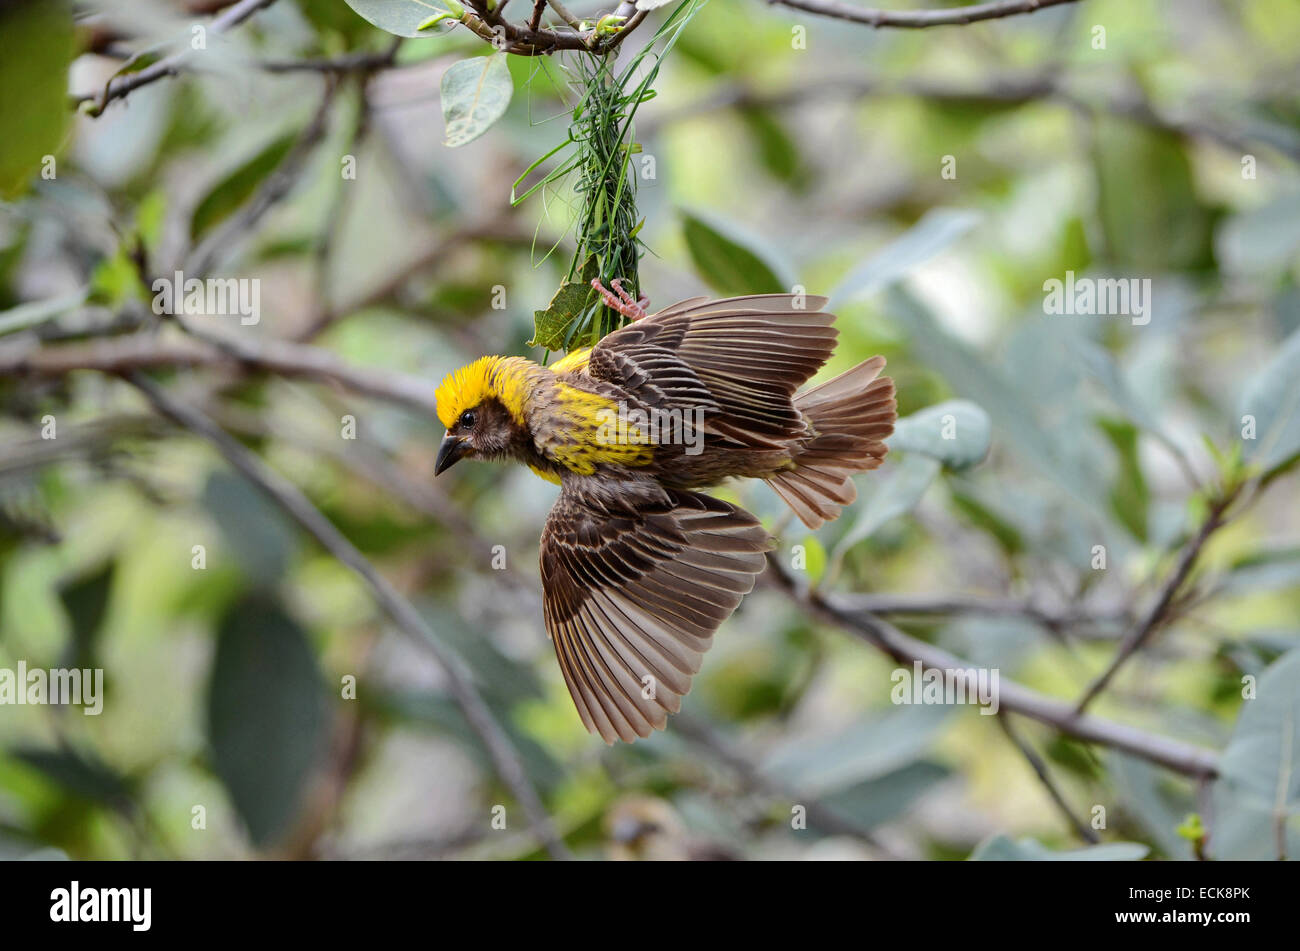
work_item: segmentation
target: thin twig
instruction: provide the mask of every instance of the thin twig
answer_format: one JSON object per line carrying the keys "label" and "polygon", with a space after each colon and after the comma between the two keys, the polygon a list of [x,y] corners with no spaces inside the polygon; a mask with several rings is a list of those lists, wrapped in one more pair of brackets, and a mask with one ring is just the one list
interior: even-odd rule
{"label": "thin twig", "polygon": [[1000,727],[1030,765],[1053,801],[1074,828],[1080,837],[1092,844],[1098,843],[1100,838],[1093,829],[1076,816],[1053,779],[1045,763],[1028,742],[1024,740],[1012,726],[1009,714],[1001,710],[996,718]]}
{"label": "thin twig", "polygon": [[[1040,102],[1059,103],[1085,116],[1102,111],[1184,139],[1210,141],[1234,151],[1247,152],[1264,146],[1300,163],[1300,146],[1278,141],[1256,139],[1248,129],[1235,130],[1200,119],[1173,117],[1158,111],[1142,97],[1140,90],[1096,96],[1073,91],[1061,75],[1038,72],[1026,76],[1014,75],[994,78],[978,86],[919,77],[897,80],[867,76],[831,77],[805,80],[790,88],[773,91],[758,90],[739,83],[723,88],[699,101],[659,113],[642,124],[642,135],[649,136],[667,124],[725,109],[766,108],[806,108],[808,103],[841,99],[915,97],[955,105],[1013,105]],[[1184,457],[1177,459],[1194,486],[1199,483]],[[1178,458],[1184,454],[1163,436],[1161,440]]]}
{"label": "thin twig", "polygon": [[815,14],[864,24],[877,28],[889,27],[915,29],[946,25],[964,25],[980,21],[1036,12],[1041,9],[1078,1],[1076,0],[1006,0],[962,7],[936,10],[901,11],[863,8],[831,0],[768,0],[773,4],[786,6]]}
{"label": "thin twig", "polygon": [[131,373],[125,378],[141,391],[161,414],[212,443],[226,461],[278,505],[331,554],[361,578],[369,588],[375,600],[412,644],[435,659],[445,672],[451,693],[472,729],[485,746],[497,772],[524,809],[531,828],[553,858],[571,858],[566,845],[559,839],[541,800],[528,777],[517,750],[480,695],[461,659],[439,639],[410,603],[386,580],[350,541],[328,520],[294,484],[264,464],[260,459],[199,412],[174,400],[141,373]]}
{"label": "thin twig", "polygon": [[562,20],[576,31],[582,31],[582,22],[573,14],[558,0],[549,0],[549,4],[552,9]]}
{"label": "thin twig", "polygon": [[132,371],[203,366],[254,369],[291,377],[310,378],[408,407],[427,417],[436,414],[435,385],[419,377],[350,366],[322,348],[276,340],[257,341],[244,336],[222,335],[220,345],[199,339],[161,340],[157,334],[145,333],[53,347],[32,346],[30,341],[13,341],[0,345],[0,375],[59,377],[80,369],[120,374]]}
{"label": "thin twig", "polygon": [[193,250],[183,269],[193,276],[208,275],[226,245],[254,233],[254,227],[266,212],[290,193],[306,168],[308,160],[318,144],[325,138],[329,123],[331,108],[339,87],[337,77],[329,76],[326,80],[326,88],[316,112],[296,140],[288,153],[247,202],[240,206],[238,211],[222,222]]}
{"label": "thin twig", "polygon": [[[1218,755],[1212,751],[1090,715],[1079,715],[1069,703],[1044,696],[1007,678],[1000,678],[998,698],[1000,707],[1053,726],[1069,736],[1121,750],[1185,775],[1196,777],[1217,775]],[[855,610],[840,603],[836,597],[800,587],[778,562],[769,555],[769,567],[782,588],[798,603],[814,615],[866,641],[901,663],[910,664],[919,661],[924,667],[940,670],[969,670],[971,664],[932,645],[912,638],[875,615]]]}
{"label": "thin twig", "polygon": [[[123,98],[131,92],[165,77],[177,75],[194,50],[186,48],[137,72],[115,77],[110,81],[101,94],[89,93],[72,96],[72,104],[76,106],[88,101],[99,100],[86,113],[98,117],[112,101]],[[242,23],[255,13],[271,5],[276,0],[242,0],[227,9],[211,23],[210,30],[217,34],[224,33]]]}
{"label": "thin twig", "polygon": [[1103,692],[1123,665],[1144,646],[1171,614],[1170,608],[1193,569],[1207,541],[1225,522],[1224,514],[1238,495],[1237,490],[1212,503],[1205,520],[1192,540],[1184,547],[1174,570],[1163,585],[1159,596],[1142,621],[1122,642],[1110,664],[1087,688],[1077,703],[1076,711],[1082,714],[1095,698]]}
{"label": "thin twig", "polygon": [[548,0],[534,0],[534,5],[528,26],[530,31],[536,32],[540,26],[542,16],[546,8]]}
{"label": "thin twig", "polygon": [[927,615],[942,616],[958,614],[998,617],[1021,617],[1040,625],[1055,633],[1069,633],[1091,640],[1114,640],[1117,635],[1106,631],[1082,632],[1076,628],[1099,628],[1108,624],[1117,625],[1129,621],[1128,612],[1123,610],[1103,610],[1089,611],[1079,608],[1054,612],[1026,601],[1009,598],[974,595],[924,594],[845,594],[839,596],[841,603],[847,608],[883,616],[898,615]]}
{"label": "thin twig", "polygon": [[787,789],[780,783],[763,774],[758,767],[736,751],[735,744],[723,739],[708,725],[685,714],[678,714],[673,721],[674,731],[708,752],[719,762],[735,773],[748,788],[778,799],[783,799],[804,807],[808,820],[826,832],[836,835],[845,835],[858,839],[887,859],[900,859],[883,846],[868,829],[811,796]]}
{"label": "thin twig", "polygon": [[332,58],[323,58],[299,60],[264,60],[257,63],[258,67],[264,71],[275,74],[302,72],[341,73],[369,73],[396,67],[396,55],[403,38],[395,36],[394,41],[387,50],[382,52],[357,52]]}

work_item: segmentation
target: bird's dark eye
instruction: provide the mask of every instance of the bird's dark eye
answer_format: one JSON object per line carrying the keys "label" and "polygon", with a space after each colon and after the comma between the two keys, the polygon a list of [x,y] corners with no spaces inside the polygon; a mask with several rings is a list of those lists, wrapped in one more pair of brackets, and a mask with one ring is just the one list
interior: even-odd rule
{"label": "bird's dark eye", "polygon": [[476,423],[476,413],[472,410],[466,410],[461,416],[459,420],[460,426],[464,428],[470,428]]}

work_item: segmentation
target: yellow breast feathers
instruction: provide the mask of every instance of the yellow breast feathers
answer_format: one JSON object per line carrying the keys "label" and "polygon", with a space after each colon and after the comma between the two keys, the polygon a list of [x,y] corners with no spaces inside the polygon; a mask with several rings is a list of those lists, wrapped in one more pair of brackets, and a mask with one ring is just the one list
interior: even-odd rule
{"label": "yellow breast feathers", "polygon": [[557,382],[554,391],[555,406],[554,439],[547,448],[548,454],[563,466],[578,474],[589,475],[594,473],[597,465],[643,466],[652,463],[654,449],[649,433],[624,406],[610,398],[587,392],[563,382]]}

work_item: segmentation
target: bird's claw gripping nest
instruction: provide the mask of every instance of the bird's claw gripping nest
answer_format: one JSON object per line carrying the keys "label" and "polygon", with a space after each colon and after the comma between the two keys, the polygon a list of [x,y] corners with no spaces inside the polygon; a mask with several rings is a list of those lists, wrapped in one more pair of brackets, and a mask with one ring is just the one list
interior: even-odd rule
{"label": "bird's claw gripping nest", "polygon": [[635,299],[623,288],[621,277],[611,280],[609,289],[605,287],[598,277],[591,281],[591,286],[598,291],[606,305],[613,310],[634,321],[644,318],[648,313],[649,298],[643,294],[639,299]]}

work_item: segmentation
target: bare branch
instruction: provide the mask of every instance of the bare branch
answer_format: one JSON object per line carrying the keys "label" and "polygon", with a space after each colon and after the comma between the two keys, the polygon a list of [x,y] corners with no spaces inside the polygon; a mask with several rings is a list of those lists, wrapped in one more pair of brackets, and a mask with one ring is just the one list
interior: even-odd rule
{"label": "bare branch", "polygon": [[1059,810],[1075,829],[1079,836],[1089,843],[1096,844],[1101,840],[1092,828],[1076,816],[1053,779],[1045,763],[1029,743],[1022,738],[1011,724],[1010,715],[1004,712],[999,712],[997,719],[1002,730],[1017,748],[1029,764]]}
{"label": "bare branch", "polygon": [[193,251],[184,269],[192,274],[207,274],[213,267],[225,246],[242,236],[251,234],[256,224],[267,211],[290,193],[301,174],[305,171],[309,157],[326,135],[332,105],[339,87],[334,76],[326,80],[326,90],[316,111],[308,124],[299,135],[289,152],[248,201],[222,223]]}
{"label": "bare branch", "polygon": [[357,52],[332,58],[297,60],[265,60],[257,62],[258,67],[267,72],[277,74],[298,72],[343,73],[369,73],[390,68],[396,65],[396,55],[403,38],[395,37],[388,50],[381,52]]}
{"label": "bare branch", "polygon": [[941,593],[937,594],[845,594],[839,598],[844,607],[881,616],[898,615],[933,615],[940,616],[958,614],[994,617],[1020,617],[1038,624],[1056,633],[1065,633],[1091,640],[1113,640],[1119,635],[1098,629],[1104,626],[1125,623],[1130,619],[1127,610],[1085,610],[1081,606],[1060,611],[1052,611],[1029,602],[1011,598]]}
{"label": "bare branch", "polygon": [[549,4],[556,14],[568,25],[576,31],[580,31],[582,27],[581,21],[573,14],[558,0],[549,0]]}
{"label": "bare branch", "polygon": [[749,788],[773,798],[786,800],[804,806],[810,822],[831,834],[852,836],[888,859],[900,859],[881,844],[868,829],[812,796],[787,789],[780,783],[763,774],[756,765],[735,750],[735,744],[718,735],[708,724],[683,713],[674,717],[673,730],[709,753],[730,770]]}
{"label": "bare branch", "polygon": [[1182,551],[1175,568],[1163,586],[1159,596],[1142,621],[1121,644],[1110,664],[1087,688],[1077,704],[1076,709],[1080,714],[1106,688],[1119,670],[1136,652],[1140,650],[1171,615],[1170,608],[1194,567],[1207,541],[1225,522],[1225,512],[1237,497],[1239,490],[1234,490],[1211,504],[1205,520],[1197,533]]}
{"label": "bare branch", "polygon": [[999,0],[995,2],[941,10],[899,11],[856,7],[836,0],[769,0],[770,3],[782,5],[818,15],[865,24],[877,28],[887,27],[915,29],[946,25],[964,25],[980,21],[1036,12],[1041,9],[1076,2],[1078,0]]}
{"label": "bare branch", "polygon": [[496,770],[526,812],[532,830],[554,859],[571,858],[567,848],[557,835],[542,802],[527,775],[517,750],[474,686],[470,674],[458,656],[442,642],[410,603],[380,574],[351,542],[328,520],[294,484],[270,468],[201,413],[172,399],[158,386],[139,373],[132,373],[126,378],[146,396],[158,412],[210,442],[230,464],[272,500],[335,557],[363,580],[377,603],[412,644],[435,659],[444,670],[452,696],[471,727],[487,749]]}
{"label": "bare branch", "polygon": [[535,33],[540,26],[542,16],[547,6],[547,0],[534,0],[534,4],[529,24],[529,29]]}
{"label": "bare branch", "polygon": [[0,375],[59,377],[80,369],[122,374],[137,370],[195,367],[249,368],[294,377],[309,378],[343,387],[347,390],[400,404],[428,416],[436,414],[435,386],[417,377],[349,366],[327,351],[317,347],[278,341],[259,342],[223,334],[220,346],[191,338],[161,340],[156,334],[144,333],[55,347],[36,347],[33,340],[11,341],[0,346]]}
{"label": "bare branch", "polygon": [[[774,91],[760,91],[739,83],[724,88],[699,101],[654,115],[641,124],[642,134],[648,137],[667,123],[698,117],[719,110],[734,108],[803,108],[810,102],[844,99],[915,97],[953,105],[1012,105],[1050,101],[1067,107],[1080,114],[1107,113],[1190,141],[1205,140],[1242,153],[1264,146],[1300,163],[1300,148],[1285,142],[1257,139],[1249,130],[1229,128],[1197,118],[1177,117],[1157,111],[1139,90],[1096,95],[1077,92],[1059,75],[1043,73],[994,77],[979,86],[921,77],[898,80],[868,76],[847,76],[805,80],[790,88]],[[1188,468],[1176,446],[1170,446],[1182,467]],[[1188,477],[1196,484],[1193,472]]]}
{"label": "bare branch", "polygon": [[[1217,774],[1217,753],[1179,741],[1154,735],[1130,726],[1076,712],[1069,703],[1044,696],[1022,685],[1002,678],[999,683],[999,707],[1053,726],[1069,736],[1121,750],[1186,775],[1211,778]],[[871,644],[901,663],[910,664],[919,661],[924,667],[942,670],[964,670],[972,667],[969,663],[934,646],[910,637],[877,616],[842,605],[837,597],[799,588],[778,561],[769,556],[769,565],[780,586],[798,603],[814,615],[847,631]]]}
{"label": "bare branch", "polygon": [[[186,48],[136,72],[114,77],[101,93],[89,93],[72,96],[74,107],[84,102],[98,100],[86,113],[92,116],[100,116],[110,102],[124,97],[134,90],[168,76],[177,75],[193,50]],[[211,22],[210,29],[217,34],[225,33],[242,23],[255,13],[271,5],[276,0],[239,0]]]}

